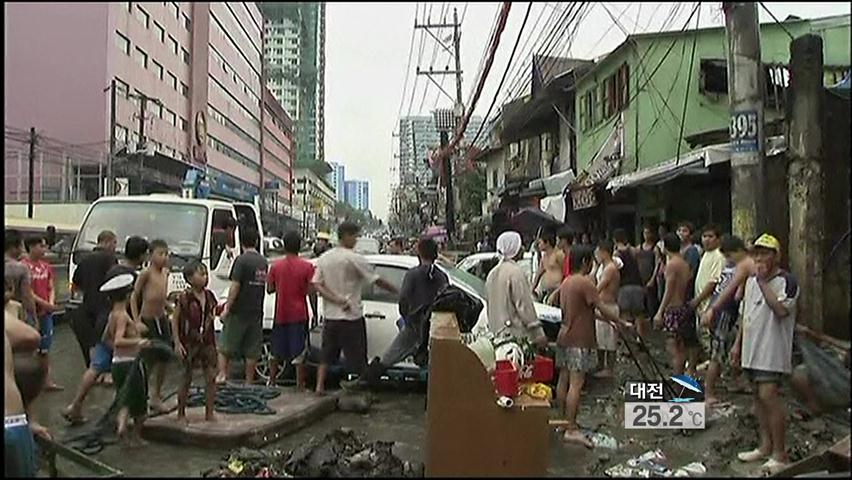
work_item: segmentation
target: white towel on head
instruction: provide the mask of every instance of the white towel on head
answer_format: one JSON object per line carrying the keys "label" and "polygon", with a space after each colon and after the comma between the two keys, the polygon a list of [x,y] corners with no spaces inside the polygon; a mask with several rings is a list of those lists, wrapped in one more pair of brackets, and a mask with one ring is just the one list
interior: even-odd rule
{"label": "white towel on head", "polygon": [[498,254],[502,257],[501,260],[514,259],[520,251],[522,244],[522,242],[520,234],[514,231],[508,231],[503,233],[498,237],[496,246]]}

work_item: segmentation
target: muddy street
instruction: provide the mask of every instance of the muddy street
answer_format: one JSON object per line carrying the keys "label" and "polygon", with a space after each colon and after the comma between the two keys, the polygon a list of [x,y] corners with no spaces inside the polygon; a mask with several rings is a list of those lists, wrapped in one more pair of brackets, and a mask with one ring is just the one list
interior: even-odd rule
{"label": "muddy street", "polygon": [[[582,427],[612,437],[617,443],[616,450],[603,446],[593,449],[563,443],[555,432],[551,434],[549,476],[603,476],[606,470],[653,449],[662,449],[674,469],[695,462],[701,462],[707,467],[707,475],[720,476],[753,475],[759,465],[744,465],[735,459],[736,452],[753,443],[756,437],[756,422],[750,414],[751,398],[745,394],[725,395],[732,405],[721,410],[720,418],[714,420],[712,414],[706,430],[685,433],[673,430],[624,430],[623,425],[623,386],[625,380],[640,380],[640,375],[625,350],[619,354],[616,380],[591,382],[581,404],[579,422]],[[423,462],[426,433],[425,388],[409,388],[380,391],[369,411],[362,414],[337,411],[265,448],[289,451],[342,427],[351,428],[367,442],[383,441],[400,443],[393,448],[404,461]],[[108,444],[95,458],[122,471],[128,476],[184,476],[197,477],[218,465],[230,449],[211,449],[152,442],[147,446],[135,450]],[[62,324],[57,327],[52,357],[53,373],[57,381],[67,388],[63,392],[46,392],[37,403],[37,415],[58,439],[72,434],[78,429],[69,427],[59,412],[71,400],[83,369],[83,362],[75,339],[68,325]],[[797,461],[830,446],[848,434],[850,427],[831,416],[805,422],[789,419],[794,409],[792,401],[788,410],[788,443],[792,460]],[[95,387],[85,405],[85,413],[90,420],[99,417],[112,402],[113,392],[110,387]],[[70,475],[83,476],[91,473],[60,460],[60,469]],[[662,369],[667,372],[665,357],[659,352],[661,339],[650,344]],[[163,392],[170,393],[176,389],[177,371],[172,368]],[[227,421],[227,415],[221,415],[222,421]]]}

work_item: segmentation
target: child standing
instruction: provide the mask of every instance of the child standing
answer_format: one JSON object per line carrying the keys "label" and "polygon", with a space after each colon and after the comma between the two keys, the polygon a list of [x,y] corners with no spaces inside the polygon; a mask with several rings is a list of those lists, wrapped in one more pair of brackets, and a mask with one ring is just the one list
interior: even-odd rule
{"label": "child standing", "polygon": [[127,305],[133,283],[133,274],[121,274],[105,282],[100,290],[108,295],[111,306],[108,323],[104,333],[103,341],[113,347],[112,374],[116,390],[116,402],[118,406],[117,431],[119,438],[123,439],[127,430],[128,417],[132,416],[134,421],[132,438],[128,442],[132,447],[146,444],[141,437],[142,427],[147,415],[147,382],[143,363],[139,357],[141,349],[150,346],[151,341],[142,337],[147,329],[144,325],[133,320],[127,313]]}
{"label": "child standing", "polygon": [[193,369],[198,368],[204,370],[206,382],[206,421],[215,421],[214,409],[216,390],[215,380],[217,371],[217,353],[214,334],[214,313],[217,303],[215,296],[208,288],[208,273],[206,268],[200,261],[190,261],[184,268],[183,275],[189,286],[179,297],[172,320],[172,328],[175,333],[174,347],[184,366],[184,378],[178,394],[178,420],[187,423],[186,414],[186,407],[189,388],[191,386]]}
{"label": "child standing", "polygon": [[32,289],[36,306],[37,326],[42,336],[41,344],[38,351],[40,359],[44,364],[48,372],[48,378],[45,389],[49,391],[56,391],[64,389],[49,378],[49,360],[48,356],[52,343],[54,327],[54,319],[53,312],[57,310],[54,285],[55,275],[53,267],[44,259],[47,247],[46,238],[39,236],[28,238],[25,242],[25,246],[30,256],[22,260],[30,272]]}
{"label": "child standing", "polygon": [[[153,240],[150,244],[150,267],[140,274],[136,281],[131,300],[131,307],[134,321],[143,323],[147,328],[149,338],[160,340],[164,345],[171,346],[173,342],[170,322],[166,314],[166,308],[169,268],[168,270],[169,250],[167,243],[162,240]],[[153,361],[150,366],[155,374],[154,390],[151,400],[151,407],[157,414],[165,411],[162,402],[162,387],[164,383],[167,363],[163,361]],[[139,307],[141,298],[141,309]]]}

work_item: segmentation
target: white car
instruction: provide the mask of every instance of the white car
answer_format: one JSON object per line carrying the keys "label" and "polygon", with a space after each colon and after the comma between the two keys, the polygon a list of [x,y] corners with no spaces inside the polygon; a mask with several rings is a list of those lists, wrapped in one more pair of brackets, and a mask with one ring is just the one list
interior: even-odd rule
{"label": "white car", "polygon": [[[362,295],[362,301],[367,330],[367,358],[380,357],[395,338],[399,330],[397,323],[400,317],[398,307],[398,297],[374,285],[365,286]],[[407,271],[419,264],[418,257],[390,255],[370,255],[365,257],[374,268],[376,273],[399,289]],[[487,329],[487,302],[484,282],[478,278],[461,270],[438,265],[449,277],[450,283],[484,304],[475,329]],[[321,344],[323,320],[323,300],[320,296],[318,303],[319,316],[313,314],[310,323],[310,341],[311,349],[309,363],[318,363]],[[559,309],[536,302],[535,308],[549,338],[555,339],[561,320],[561,313]],[[269,343],[265,340],[264,345],[263,357],[258,367],[258,375],[262,378],[268,378]],[[420,373],[420,368],[409,358],[393,366],[397,370]],[[273,318],[264,318],[264,335],[267,339],[273,325]],[[265,301],[275,303],[275,294],[267,295]],[[216,319],[216,331],[221,330],[221,323]],[[268,307],[265,311],[274,311]]]}
{"label": "white car", "polygon": [[[488,273],[496,266],[499,260],[499,254],[495,252],[484,252],[482,253],[477,253],[467,256],[456,264],[456,268],[473,275],[484,281],[487,277]],[[517,261],[518,265],[522,267],[526,273],[528,280],[532,283],[535,274],[533,264],[533,256],[531,252],[526,252],[521,260]]]}

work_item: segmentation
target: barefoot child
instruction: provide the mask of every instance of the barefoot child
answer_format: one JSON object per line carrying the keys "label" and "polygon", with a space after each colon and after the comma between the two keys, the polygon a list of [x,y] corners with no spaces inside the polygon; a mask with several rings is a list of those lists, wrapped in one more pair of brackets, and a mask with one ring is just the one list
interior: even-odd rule
{"label": "barefoot child", "polygon": [[133,321],[127,313],[127,305],[133,283],[133,274],[121,274],[109,280],[101,287],[101,291],[107,294],[111,305],[108,323],[104,333],[103,341],[113,347],[112,374],[116,390],[116,402],[119,410],[117,420],[117,434],[122,440],[127,430],[128,417],[132,415],[134,423],[133,434],[129,441],[129,445],[141,445],[145,443],[141,437],[142,427],[148,413],[147,382],[143,363],[139,357],[140,350],[150,345],[150,340],[142,338],[147,329],[143,324]]}
{"label": "barefoot child", "polygon": [[[150,243],[151,252],[149,268],[140,274],[136,281],[131,300],[131,306],[134,321],[143,323],[147,328],[149,338],[161,340],[165,345],[172,345],[172,335],[170,322],[166,314],[166,307],[169,271],[168,267],[169,253],[168,245],[162,240],[155,240]],[[167,363],[160,361],[151,362],[150,368],[154,371],[155,377],[154,390],[151,399],[151,407],[157,413],[164,412],[161,395]],[[141,297],[141,310],[139,307]]]}
{"label": "barefoot child", "polygon": [[564,280],[560,288],[559,297],[562,309],[562,324],[557,337],[556,366],[560,369],[557,390],[557,403],[567,422],[563,439],[570,442],[576,442],[591,447],[590,443],[579,430],[576,420],[586,373],[593,372],[597,365],[596,350],[596,308],[607,322],[618,322],[617,306],[603,303],[591,275],[593,251],[589,246],[574,246],[571,253],[571,263],[574,268],[574,274]]}
{"label": "barefoot child", "polygon": [[172,320],[172,328],[175,333],[174,347],[184,366],[184,378],[178,394],[178,420],[186,423],[186,407],[189,388],[191,386],[193,369],[198,367],[204,371],[206,382],[206,421],[215,421],[214,410],[216,387],[215,383],[217,362],[217,354],[214,333],[214,313],[217,303],[215,296],[208,288],[208,273],[206,267],[200,262],[196,260],[190,262],[184,267],[183,274],[189,286],[179,297]]}

